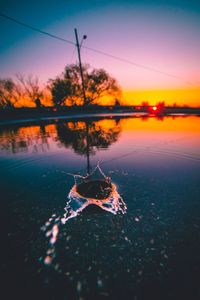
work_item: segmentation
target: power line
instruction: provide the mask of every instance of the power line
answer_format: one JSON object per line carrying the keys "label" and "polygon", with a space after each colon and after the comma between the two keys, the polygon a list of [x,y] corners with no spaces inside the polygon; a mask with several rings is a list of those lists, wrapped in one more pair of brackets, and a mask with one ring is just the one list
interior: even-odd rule
{"label": "power line", "polygon": [[76,51],[76,46],[75,48],[74,46],[73,51],[71,55],[71,57],[69,61],[70,61],[70,64],[72,64],[74,56]]}
{"label": "power line", "polygon": [[[114,55],[97,49],[86,46],[81,45],[81,48],[97,53],[102,55],[128,64],[133,66],[147,70],[152,72],[157,73],[170,77],[183,81],[188,84],[191,85],[193,84],[185,81],[182,77],[171,74],[163,71],[146,66],[120,57]],[[0,12],[0,16],[16,23],[23,26],[40,33],[69,44],[76,46],[76,43],[74,42],[58,36],[45,31],[44,31],[32,26],[18,20]]]}
{"label": "power line", "polygon": [[55,39],[68,43],[72,45],[77,45],[74,42],[70,41],[58,36],[47,32],[39,29],[37,28],[20,21],[4,14],[0,12],[0,16],[16,23],[23,26],[40,33],[48,36]]}
{"label": "power line", "polygon": [[[183,78],[172,74],[149,67],[145,66],[146,65],[139,64],[135,62],[130,61],[126,59],[122,58],[119,57],[105,52],[97,49],[92,48],[85,46],[81,46],[86,49],[103,55],[117,60],[135,66],[139,68],[142,68],[146,70],[158,73],[181,80],[185,80]],[[191,84],[190,82],[186,82],[187,84]]]}

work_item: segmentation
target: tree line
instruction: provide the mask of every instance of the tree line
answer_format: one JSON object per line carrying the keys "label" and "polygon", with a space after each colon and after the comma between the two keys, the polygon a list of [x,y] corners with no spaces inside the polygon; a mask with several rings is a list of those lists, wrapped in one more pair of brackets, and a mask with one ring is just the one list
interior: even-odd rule
{"label": "tree line", "polygon": [[103,69],[95,69],[86,64],[83,67],[83,81],[85,89],[85,100],[83,93],[82,84],[79,67],[77,64],[71,64],[66,66],[61,75],[49,80],[45,86],[41,85],[38,78],[31,75],[25,76],[21,74],[16,74],[15,79],[7,78],[0,79],[0,109],[12,109],[19,107],[35,106],[39,108],[43,106],[54,106],[58,108],[66,106],[75,106],[80,105],[85,106],[94,104],[98,105],[102,103],[103,100],[109,101],[109,105],[119,105],[120,103],[122,93],[119,85],[115,78],[114,78]]}

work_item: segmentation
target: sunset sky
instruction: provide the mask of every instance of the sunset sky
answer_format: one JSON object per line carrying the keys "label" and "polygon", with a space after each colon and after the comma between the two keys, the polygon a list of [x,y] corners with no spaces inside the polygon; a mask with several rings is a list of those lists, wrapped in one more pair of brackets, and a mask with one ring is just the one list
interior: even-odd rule
{"label": "sunset sky", "polygon": [[[122,1],[103,0],[83,1],[74,0],[46,1],[32,0],[26,1],[0,0],[0,12],[35,27],[74,42],[74,27],[78,28],[80,38],[85,34],[89,37],[84,42],[84,46],[94,48],[137,64],[131,64],[82,48],[82,60],[97,68],[104,68],[117,79],[123,90],[125,103],[138,104],[142,101],[148,101],[152,104],[163,100],[168,104],[185,104],[193,106],[200,106],[200,1],[178,0],[130,1],[126,0]],[[77,62],[77,54],[74,50],[74,46],[38,33],[7,20],[0,16],[1,39],[0,46],[0,77],[12,77],[17,73],[38,75],[42,82],[46,82],[49,78],[53,78],[62,72],[66,64]]]}

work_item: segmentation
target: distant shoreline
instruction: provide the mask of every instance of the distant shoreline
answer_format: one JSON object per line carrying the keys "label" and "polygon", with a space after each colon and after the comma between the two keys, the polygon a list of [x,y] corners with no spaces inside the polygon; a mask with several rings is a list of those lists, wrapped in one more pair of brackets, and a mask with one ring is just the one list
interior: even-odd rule
{"label": "distant shoreline", "polygon": [[99,106],[84,108],[83,107],[63,108],[59,110],[55,110],[52,108],[48,108],[44,107],[39,110],[35,108],[20,108],[12,110],[0,110],[0,126],[24,123],[31,123],[41,121],[48,121],[56,119],[76,120],[93,118],[91,119],[100,119],[108,117],[118,118],[117,117],[123,118],[126,117],[151,117],[155,116],[157,117],[172,116],[195,115],[200,116],[200,108],[176,107],[165,107],[162,111],[154,112],[150,111],[149,108],[141,107],[136,107],[118,106],[120,107],[104,106],[100,107]]}

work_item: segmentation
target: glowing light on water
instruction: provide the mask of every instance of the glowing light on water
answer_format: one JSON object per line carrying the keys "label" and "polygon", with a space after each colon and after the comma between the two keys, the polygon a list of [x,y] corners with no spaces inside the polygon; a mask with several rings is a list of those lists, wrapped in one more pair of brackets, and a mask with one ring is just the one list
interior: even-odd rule
{"label": "glowing light on water", "polygon": [[[60,230],[60,226],[65,224],[70,219],[78,216],[87,206],[92,205],[96,205],[102,209],[116,215],[118,213],[125,214],[127,209],[126,205],[121,197],[118,192],[115,184],[111,182],[110,178],[105,175],[102,171],[99,165],[97,165],[93,172],[85,177],[78,175],[73,175],[75,183],[69,192],[67,201],[66,205],[64,209],[65,213],[61,216],[56,217],[55,213],[45,224],[42,229],[45,231],[46,238],[50,239],[49,240],[49,245],[44,262],[47,265],[51,265],[56,256],[55,246]],[[95,190],[95,185],[97,182],[105,185],[103,191],[101,189],[99,195],[95,192],[91,198],[91,191],[89,191],[89,188]],[[85,193],[80,194],[80,187],[83,183],[89,187]],[[87,192],[90,197],[86,196]],[[99,187],[102,189],[102,186]]]}

